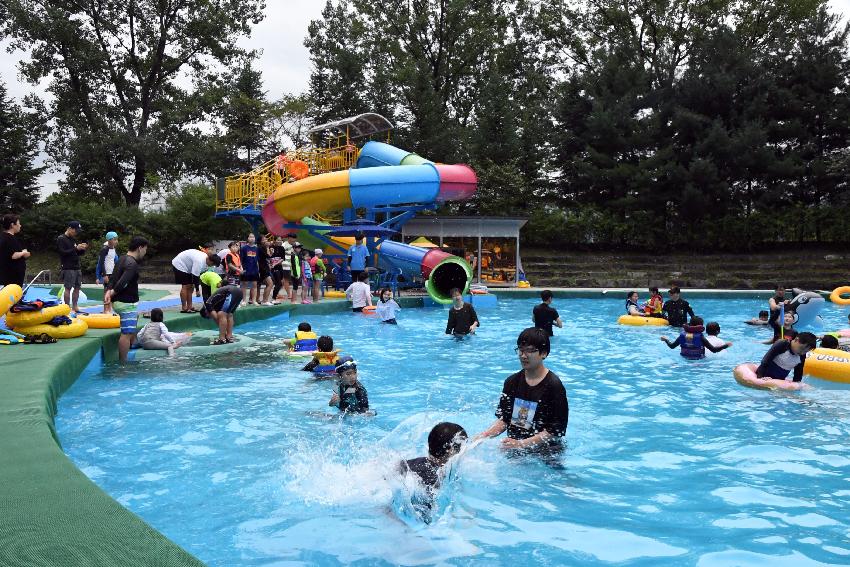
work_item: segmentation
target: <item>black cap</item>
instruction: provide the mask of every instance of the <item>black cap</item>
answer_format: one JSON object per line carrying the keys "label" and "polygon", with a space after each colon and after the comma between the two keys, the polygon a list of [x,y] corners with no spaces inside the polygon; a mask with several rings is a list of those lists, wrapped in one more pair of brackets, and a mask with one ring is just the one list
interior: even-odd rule
{"label": "black cap", "polygon": [[80,222],[75,220],[73,220],[68,222],[67,226],[68,228],[72,228],[78,230],[82,230],[82,226]]}

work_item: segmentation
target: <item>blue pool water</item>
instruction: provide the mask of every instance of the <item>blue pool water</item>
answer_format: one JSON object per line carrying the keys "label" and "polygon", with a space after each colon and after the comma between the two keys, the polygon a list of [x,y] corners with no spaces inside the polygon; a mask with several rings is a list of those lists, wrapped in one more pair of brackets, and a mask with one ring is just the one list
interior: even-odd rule
{"label": "blue pool water", "polygon": [[[519,458],[501,453],[497,441],[487,441],[465,454],[455,468],[456,478],[445,487],[434,523],[425,527],[393,511],[396,461],[424,454],[428,430],[439,420],[457,421],[473,434],[489,426],[504,378],[519,368],[513,349],[517,333],[529,323],[533,300],[502,300],[497,308],[482,310],[480,334],[460,343],[442,335],[447,313],[441,309],[402,310],[399,327],[380,326],[374,319],[348,313],[308,317],[316,331],[334,336],[339,347],[359,359],[360,375],[377,416],[339,418],[328,405],[331,383],[317,382],[281,357],[278,346],[212,356],[146,360],[126,367],[107,366],[84,375],[61,400],[57,426],[65,452],[94,482],[161,532],[210,565],[450,564],[455,565],[817,565],[850,563],[850,473],[848,391],[820,390],[789,394],[750,390],[735,383],[730,370],[737,362],[759,360],[770,332],[741,324],[765,303],[754,300],[692,299],[696,312],[722,324],[721,336],[736,345],[703,361],[687,362],[657,339],[670,329],[617,327],[623,300],[555,300],[567,326],[554,338],[548,364],[566,384],[570,405],[567,449],[559,469],[532,457]],[[269,342],[291,334],[297,321],[280,318],[239,327],[238,332]],[[846,328],[846,312],[827,305],[824,316],[830,328]]]}

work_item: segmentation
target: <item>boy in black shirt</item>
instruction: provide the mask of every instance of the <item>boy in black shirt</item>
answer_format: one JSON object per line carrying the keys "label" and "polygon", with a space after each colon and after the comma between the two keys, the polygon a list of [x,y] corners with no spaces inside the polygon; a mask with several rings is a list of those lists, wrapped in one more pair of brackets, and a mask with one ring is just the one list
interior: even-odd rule
{"label": "boy in black shirt", "polygon": [[534,326],[544,330],[550,337],[554,335],[553,330],[553,324],[563,329],[563,324],[557,310],[551,307],[551,303],[553,298],[553,293],[549,290],[543,290],[541,294],[542,303],[534,307],[533,312],[533,318]]}
{"label": "boy in black shirt", "polygon": [[121,331],[118,343],[119,360],[125,363],[131,345],[134,341],[137,331],[139,290],[138,292],[139,263],[146,253],[149,243],[145,237],[136,236],[132,238],[128,248],[128,253],[120,258],[114,268],[112,276],[108,284],[109,288],[104,294],[104,305],[111,305],[112,311],[119,315]]}
{"label": "boy in black shirt", "polygon": [[445,334],[461,335],[474,334],[480,324],[476,313],[472,305],[465,303],[460,288],[454,288],[449,292],[453,300],[453,304],[449,311],[449,315]]}
{"label": "boy in black shirt", "polygon": [[337,366],[336,371],[339,376],[339,382],[328,404],[330,406],[338,407],[342,412],[363,413],[368,412],[369,408],[368,396],[365,387],[359,382],[356,363],[352,358],[346,357],[348,359],[342,362]]}
{"label": "boy in black shirt", "polygon": [[688,316],[691,318],[695,317],[694,313],[688,302],[680,297],[681,291],[679,287],[674,286],[670,288],[669,292],[670,298],[662,307],[662,313],[668,321],[669,325],[675,327],[681,327],[689,320]]}
{"label": "boy in black shirt", "polygon": [[543,330],[535,328],[524,329],[518,338],[516,351],[523,369],[506,379],[495,415],[498,419],[478,437],[496,437],[507,430],[507,437],[500,445],[505,449],[522,449],[555,443],[564,436],[567,428],[569,408],[565,389],[558,376],[545,367],[544,362],[550,351],[549,338]]}
{"label": "boy in black shirt", "polygon": [[426,490],[426,496],[424,500],[417,499],[412,502],[415,510],[421,519],[426,523],[430,523],[434,496],[441,483],[444,476],[444,467],[448,460],[458,453],[467,439],[467,434],[463,427],[457,424],[448,422],[442,422],[434,426],[428,436],[428,456],[402,461],[398,467],[400,474],[414,473]]}

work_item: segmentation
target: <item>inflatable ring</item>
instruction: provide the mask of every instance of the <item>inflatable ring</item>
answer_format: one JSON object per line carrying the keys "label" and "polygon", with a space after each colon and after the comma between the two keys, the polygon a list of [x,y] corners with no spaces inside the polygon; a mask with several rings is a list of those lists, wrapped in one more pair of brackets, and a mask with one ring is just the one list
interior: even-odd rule
{"label": "inflatable ring", "polygon": [[363,307],[362,313],[365,315],[372,315],[376,314],[376,306],[374,305],[368,305]]}
{"label": "inflatable ring", "polygon": [[531,286],[530,282],[523,280],[522,280],[517,283],[517,287],[522,288],[527,288],[531,287]]}
{"label": "inflatable ring", "polygon": [[816,348],[808,353],[804,366],[804,373],[823,380],[836,383],[850,384],[850,353],[836,349]]}
{"label": "inflatable ring", "polygon": [[[23,297],[23,292],[20,286],[15,284],[13,284],[4,286],[0,292],[0,316],[5,315],[11,307],[17,303]],[[11,326],[11,322],[7,325]]]}
{"label": "inflatable ring", "polygon": [[736,381],[741,385],[755,389],[766,390],[800,390],[807,387],[803,382],[796,382],[767,378],[759,378],[756,374],[757,365],[752,363],[743,363],[734,368],[733,373]]}
{"label": "inflatable ring", "polygon": [[637,326],[666,326],[670,323],[665,319],[657,317],[645,317],[630,315],[623,315],[618,318],[617,323],[622,325]]}
{"label": "inflatable ring", "polygon": [[340,291],[332,290],[333,291],[328,291],[325,293],[325,297],[334,298],[345,298],[346,296],[344,292]]}
{"label": "inflatable ring", "polygon": [[88,328],[107,329],[120,328],[120,317],[113,314],[96,313],[92,314],[82,314],[77,316],[81,318],[87,323]]}
{"label": "inflatable ring", "polygon": [[44,334],[59,339],[65,339],[78,337],[83,335],[88,331],[88,326],[85,321],[80,318],[75,318],[70,325],[64,325],[56,326],[45,324],[41,324],[16,328],[16,331],[24,335],[37,335]]}
{"label": "inflatable ring", "polygon": [[850,294],[850,286],[842,286],[834,289],[831,293],[829,297],[830,301],[838,305],[847,306],[845,305],[850,305],[850,298],[843,298],[842,295],[846,294]]}
{"label": "inflatable ring", "polygon": [[66,304],[61,304],[55,306],[44,308],[38,311],[34,311],[14,313],[8,313],[6,317],[6,325],[20,331],[17,327],[29,327],[47,322],[58,316],[68,316],[71,310],[70,306]]}
{"label": "inflatable ring", "polygon": [[284,357],[291,359],[296,359],[313,358],[315,351],[292,351],[288,350],[284,352]]}

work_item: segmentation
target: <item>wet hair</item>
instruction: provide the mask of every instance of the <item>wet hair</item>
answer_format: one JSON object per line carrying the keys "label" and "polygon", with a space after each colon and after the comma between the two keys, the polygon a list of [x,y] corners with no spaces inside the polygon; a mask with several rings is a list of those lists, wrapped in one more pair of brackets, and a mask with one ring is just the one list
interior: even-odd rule
{"label": "wet hair", "polygon": [[765,319],[769,317],[769,312],[766,310],[760,310],[758,316],[759,319]]}
{"label": "wet hair", "polygon": [[310,332],[312,329],[310,324],[306,322],[300,322],[298,326],[297,330],[303,332]]}
{"label": "wet hair", "polygon": [[139,236],[134,236],[131,240],[128,247],[128,251],[135,251],[142,247],[146,247],[149,245],[149,241],[145,237]]}
{"label": "wet hair", "polygon": [[653,294],[658,294],[659,292],[659,288],[657,287],[649,287],[649,292]]}
{"label": "wet hair", "polygon": [[454,287],[456,288],[451,288],[449,292],[449,297],[453,298],[456,293],[459,294],[461,294],[461,292],[460,288]]}
{"label": "wet hair", "polygon": [[548,300],[552,299],[553,295],[551,291],[549,290],[543,290],[541,293],[541,300],[544,302],[548,301]]}
{"label": "wet hair", "polygon": [[630,297],[633,295],[638,293],[634,291],[629,291],[627,294],[626,299],[632,298]]}
{"label": "wet hair", "polygon": [[719,334],[720,330],[720,326],[718,322],[710,322],[706,327],[706,333],[709,335],[713,335],[715,336]]}
{"label": "wet hair", "polygon": [[322,336],[318,338],[317,344],[318,350],[322,352],[331,352],[334,347],[334,343],[332,337],[328,336]]}
{"label": "wet hair", "polygon": [[700,326],[704,324],[704,320],[700,317],[699,316],[695,316],[690,319],[689,325],[692,326]]}
{"label": "wet hair", "polygon": [[815,348],[817,343],[816,337],[813,333],[809,332],[803,332],[798,334],[795,338],[802,344],[810,347],[811,348]]}
{"label": "wet hair", "polygon": [[207,258],[210,263],[214,266],[218,267],[221,263],[221,258],[216,254],[211,252],[207,254]]}
{"label": "wet hair", "polygon": [[151,322],[158,323],[162,323],[164,319],[164,315],[162,309],[158,308],[155,308],[150,311],[150,318]]}
{"label": "wet hair", "polygon": [[838,349],[839,347],[839,341],[835,336],[831,335],[826,335],[821,338],[820,344],[821,348]]}
{"label": "wet hair", "polygon": [[671,294],[679,294],[681,293],[681,289],[677,286],[674,286],[670,288],[668,293]]}
{"label": "wet hair", "polygon": [[455,423],[447,422],[441,422],[434,426],[428,436],[429,455],[438,459],[443,459],[459,451],[463,443],[468,437],[467,433],[463,427]]}
{"label": "wet hair", "polygon": [[546,331],[541,329],[531,327],[533,328],[527,328],[521,332],[517,339],[517,347],[529,346],[536,347],[541,354],[549,355],[550,351],[550,341]]}
{"label": "wet hair", "polygon": [[2,218],[2,230],[6,230],[10,229],[13,225],[17,223],[19,219],[19,215],[9,214],[5,214]]}
{"label": "wet hair", "polygon": [[369,275],[365,270],[358,275],[358,281],[363,282],[365,282],[369,279]]}

